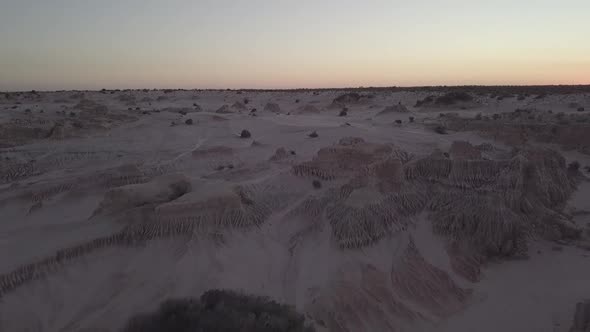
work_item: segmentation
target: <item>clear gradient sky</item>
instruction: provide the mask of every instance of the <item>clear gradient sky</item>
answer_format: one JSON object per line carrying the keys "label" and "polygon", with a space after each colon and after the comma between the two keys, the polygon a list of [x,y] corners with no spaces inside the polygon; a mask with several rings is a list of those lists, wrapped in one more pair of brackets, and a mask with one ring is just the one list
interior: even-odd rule
{"label": "clear gradient sky", "polygon": [[493,84],[590,84],[590,0],[353,0],[70,0],[0,0],[0,90],[32,90],[127,88],[263,88]]}

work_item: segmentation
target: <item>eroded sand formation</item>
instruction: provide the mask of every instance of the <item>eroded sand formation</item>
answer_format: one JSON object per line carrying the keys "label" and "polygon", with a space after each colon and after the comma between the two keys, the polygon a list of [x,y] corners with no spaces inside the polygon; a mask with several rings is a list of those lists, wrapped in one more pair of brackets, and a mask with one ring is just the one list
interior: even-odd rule
{"label": "eroded sand formation", "polygon": [[[471,102],[468,116],[439,116],[440,108],[452,108],[454,95],[445,95],[435,106],[405,107],[425,98],[418,92],[375,93],[287,92],[177,91],[130,91],[122,92],[85,92],[70,96],[64,93],[13,96],[7,101],[24,103],[3,117],[2,128],[8,128],[27,103],[42,103],[43,99],[65,101],[44,103],[44,108],[77,109],[83,126],[56,141],[51,135],[31,136],[3,135],[7,147],[1,150],[0,210],[7,218],[1,224],[2,264],[0,268],[0,328],[12,331],[39,330],[79,331],[84,328],[119,330],[135,312],[154,310],[159,302],[174,296],[198,296],[212,288],[233,289],[266,296],[295,307],[313,322],[319,331],[407,331],[468,329],[477,313],[469,311],[494,300],[481,300],[492,293],[485,272],[518,258],[513,264],[543,266],[540,248],[567,244],[571,256],[586,242],[585,208],[568,203],[588,184],[580,169],[573,169],[557,148],[536,144],[540,137],[504,146],[524,114],[543,115],[530,112],[502,113],[503,121],[473,117],[474,109],[490,101],[480,96],[474,101],[459,94],[460,103]],[[432,124],[448,127],[449,135],[439,135],[431,130]],[[489,141],[491,131],[505,125],[508,131]],[[567,309],[560,323],[571,324],[572,308]],[[348,109],[345,120],[333,112],[333,107]],[[567,145],[558,130],[551,142]],[[257,118],[248,115],[249,109],[263,110]],[[190,117],[194,124],[170,126],[170,122],[183,123]],[[581,269],[576,277],[590,276],[589,269]],[[483,137],[467,136],[463,131],[476,131]],[[47,121],[59,122],[60,114],[49,116]],[[391,127],[391,120],[400,120],[401,126]],[[246,127],[251,136],[238,136]],[[168,108],[194,110],[162,112]],[[34,132],[33,122],[23,125]],[[577,106],[588,101],[581,95]],[[564,297],[578,303],[582,298]],[[381,121],[366,119],[378,115]],[[408,114],[417,118],[408,123]]]}

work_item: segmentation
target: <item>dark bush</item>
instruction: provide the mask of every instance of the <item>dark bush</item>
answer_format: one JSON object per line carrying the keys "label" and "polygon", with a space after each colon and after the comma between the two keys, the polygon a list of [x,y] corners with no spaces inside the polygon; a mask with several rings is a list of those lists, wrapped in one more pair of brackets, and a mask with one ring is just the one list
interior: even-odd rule
{"label": "dark bush", "polygon": [[414,122],[415,118],[412,116],[409,117],[409,122],[412,123]]}
{"label": "dark bush", "polygon": [[436,133],[441,134],[447,134],[447,131],[445,127],[441,126],[437,126],[434,130]]}
{"label": "dark bush", "polygon": [[501,115],[496,113],[497,114],[493,114],[492,118],[495,120],[499,120],[501,117]]}
{"label": "dark bush", "polygon": [[347,116],[347,111],[343,109],[343,110],[340,111],[339,116],[342,117]]}
{"label": "dark bush", "polygon": [[316,131],[313,131],[312,133],[308,135],[310,138],[317,138],[319,136]]}
{"label": "dark bush", "polygon": [[251,133],[247,130],[242,130],[242,131],[240,135],[241,138],[249,138],[251,137]]}
{"label": "dark bush", "polygon": [[579,112],[584,112],[585,110],[585,108],[584,107],[580,107],[576,110]]}
{"label": "dark bush", "polygon": [[398,119],[394,121],[396,122],[394,123],[398,124],[402,124],[402,120]]}
{"label": "dark bush", "polygon": [[351,93],[346,93],[342,95],[339,96],[333,100],[333,103],[341,104],[348,103],[353,103],[357,102],[361,99],[361,95],[359,93],[353,92]]}
{"label": "dark bush", "polygon": [[189,298],[168,300],[162,303],[156,312],[137,315],[131,318],[122,332],[194,332],[198,331],[217,332],[272,332],[276,331],[295,332],[313,332],[314,328],[305,326],[305,317],[288,306],[280,304],[267,298],[239,294],[235,292],[222,290],[210,290],[203,294],[199,299]]}
{"label": "dark bush", "polygon": [[316,189],[320,189],[322,186],[321,182],[318,180],[314,180],[312,183],[313,187]]}
{"label": "dark bush", "polygon": [[189,118],[189,120],[188,118],[185,122],[186,125],[192,125],[193,124],[193,120]]}
{"label": "dark bush", "polygon": [[249,103],[249,99],[247,98],[245,98],[244,97],[243,102],[245,105]]}
{"label": "dark bush", "polygon": [[458,102],[468,102],[473,100],[473,96],[468,93],[464,92],[450,92],[446,94],[437,98],[435,102],[435,104],[440,105],[450,105],[454,104]]}

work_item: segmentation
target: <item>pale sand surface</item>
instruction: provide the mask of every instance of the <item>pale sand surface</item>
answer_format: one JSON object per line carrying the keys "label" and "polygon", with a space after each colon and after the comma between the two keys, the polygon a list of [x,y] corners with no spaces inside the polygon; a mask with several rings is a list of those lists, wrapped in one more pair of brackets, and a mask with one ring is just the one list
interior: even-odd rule
{"label": "pale sand surface", "polygon": [[[416,108],[415,103],[430,94],[425,92],[375,92],[373,98],[346,104],[347,116],[338,116],[343,107],[330,105],[344,91],[298,92],[172,91],[133,91],[113,93],[86,92],[72,98],[73,91],[16,96],[0,100],[0,124],[19,133],[18,143],[2,135],[0,198],[0,275],[8,275],[20,267],[47,259],[60,250],[121,232],[129,225],[155,222],[196,221],[214,216],[219,212],[251,205],[232,185],[248,186],[273,211],[259,218],[258,211],[236,218],[242,225],[216,230],[224,239],[191,231],[193,236],[158,237],[144,243],[127,246],[107,246],[51,267],[51,272],[0,294],[0,331],[80,331],[85,327],[114,332],[133,314],[152,309],[168,297],[197,296],[210,288],[228,288],[269,297],[292,305],[316,322],[340,314],[345,322],[330,329],[377,331],[569,331],[576,302],[590,298],[590,254],[587,246],[590,220],[590,185],[584,175],[576,175],[577,187],[560,209],[581,232],[580,238],[550,240],[537,236],[529,240],[528,259],[494,258],[481,263],[481,280],[473,282],[458,274],[451,266],[446,237],[434,232],[426,211],[411,217],[405,226],[371,244],[340,248],[329,223],[289,212],[310,197],[322,197],[349,179],[321,180],[321,189],[312,187],[313,176],[293,176],[294,166],[313,160],[320,149],[332,146],[345,137],[358,137],[369,143],[388,144],[417,158],[429,155],[435,150],[448,151],[454,141],[467,141],[475,146],[488,142],[496,149],[491,159],[510,154],[514,144],[476,132],[450,130],[446,136],[433,131],[441,113],[453,112],[465,117],[513,112],[516,108],[528,108],[540,113],[582,114],[571,103],[590,109],[590,94],[550,95],[540,100],[511,98],[500,100],[478,95],[476,104],[465,109],[455,106]],[[448,294],[438,299],[445,311],[403,294],[412,281],[402,287],[393,282],[399,267],[422,275],[432,267],[451,278],[452,290],[438,291],[438,281],[429,285],[431,292]],[[96,212],[108,190],[138,183],[141,194],[124,192],[123,212],[110,214]],[[170,192],[142,185],[160,176],[180,172],[191,189],[179,193],[180,198],[169,198]],[[577,159],[582,167],[590,165],[590,155],[557,142],[537,142],[531,138],[529,144],[557,149],[570,162]],[[373,186],[353,192],[347,205],[360,207],[380,198]],[[86,98],[106,107],[108,115],[81,110],[78,103]],[[402,263],[413,244],[429,267]],[[395,310],[379,295],[396,297],[412,317]],[[401,102],[410,112],[379,112]],[[39,137],[21,133],[24,128],[38,127]],[[268,102],[280,106],[279,114],[264,109]],[[278,148],[284,148],[287,155],[271,160]],[[51,130],[57,123],[63,123],[64,135]],[[238,137],[245,128],[252,134],[250,138]],[[19,170],[27,164],[35,164],[34,171]],[[232,113],[215,113],[225,104]],[[315,106],[317,113],[301,110],[307,106]],[[346,292],[361,284],[362,292]],[[240,101],[245,109],[233,105]],[[317,138],[307,136],[315,130]],[[419,292],[419,285],[409,293]]]}

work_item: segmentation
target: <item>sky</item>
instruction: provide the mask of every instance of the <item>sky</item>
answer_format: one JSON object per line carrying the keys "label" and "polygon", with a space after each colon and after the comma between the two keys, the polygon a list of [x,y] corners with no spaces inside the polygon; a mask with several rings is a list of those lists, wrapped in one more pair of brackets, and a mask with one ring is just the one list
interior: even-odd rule
{"label": "sky", "polygon": [[0,90],[34,90],[145,88],[307,88],[369,86],[582,84],[590,84],[590,0],[584,0],[403,0],[166,0],[0,0]]}

